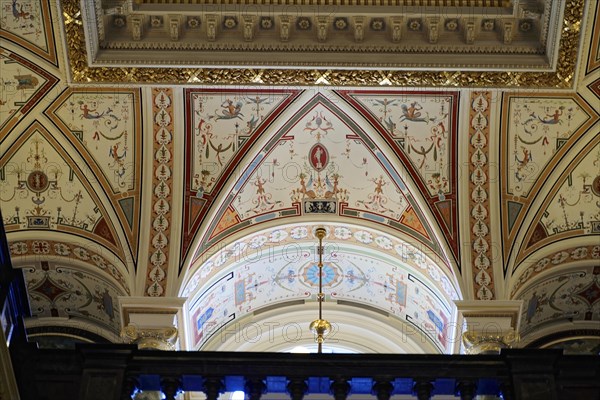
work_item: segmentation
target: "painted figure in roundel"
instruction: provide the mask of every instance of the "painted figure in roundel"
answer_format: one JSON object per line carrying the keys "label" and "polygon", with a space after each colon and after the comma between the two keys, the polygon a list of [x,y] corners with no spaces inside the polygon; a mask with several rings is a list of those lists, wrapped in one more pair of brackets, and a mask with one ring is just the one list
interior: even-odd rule
{"label": "painted figure in roundel", "polygon": [[325,169],[329,162],[329,154],[326,148],[320,143],[316,143],[318,144],[313,145],[309,152],[309,162],[312,168],[318,172],[320,172]]}

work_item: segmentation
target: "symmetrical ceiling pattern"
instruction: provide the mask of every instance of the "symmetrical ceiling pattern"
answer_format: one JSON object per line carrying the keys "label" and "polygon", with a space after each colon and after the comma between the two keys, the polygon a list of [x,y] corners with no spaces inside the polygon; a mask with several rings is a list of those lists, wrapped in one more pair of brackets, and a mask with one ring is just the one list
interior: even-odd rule
{"label": "symmetrical ceiling pattern", "polygon": [[[401,176],[405,174],[392,166],[398,162],[387,158],[373,141],[373,134],[367,134],[355,120],[340,111],[336,105],[320,95],[309,99],[275,134],[241,174],[233,188],[222,203],[203,243],[209,243],[248,226],[286,217],[300,216],[327,215],[364,219],[389,226],[401,232],[417,237],[433,249],[439,251],[434,235]],[[428,151],[419,149],[423,164]],[[402,118],[396,114],[389,118]],[[195,258],[202,254],[197,252]]]}
{"label": "symmetrical ceiling pattern", "polygon": [[[598,336],[600,237],[600,82],[598,5],[570,2],[557,26],[556,68],[551,71],[411,71],[351,68],[345,69],[270,69],[262,67],[223,69],[207,66],[173,68],[88,65],[84,46],[100,39],[85,36],[84,23],[99,27],[99,21],[82,21],[79,1],[0,0],[0,205],[14,265],[25,272],[33,318],[27,323],[32,333],[115,340],[121,329],[119,296],[187,297],[188,348],[196,349],[210,343],[215,331],[267,311],[285,313],[289,304],[315,306],[315,227],[326,226],[326,297],[330,304],[423,330],[430,350],[451,352],[450,329],[457,316],[453,300],[523,299],[522,334],[525,342],[548,347],[584,331]],[[345,10],[327,20],[325,42],[319,42],[323,22],[315,17],[307,31],[294,19],[289,40],[315,40],[323,51],[328,41],[347,40],[345,45],[358,50],[379,35],[392,35],[396,20],[372,14],[364,20],[365,37],[360,40],[361,19]],[[564,1],[518,1],[530,14],[507,18],[493,17],[493,29],[478,19],[474,44],[492,35],[507,55],[516,48],[502,36],[513,21],[513,40],[527,40],[523,22],[532,22],[533,34],[542,34],[550,11],[564,7]],[[452,40],[467,48],[469,22],[459,15],[414,17],[413,8],[402,19],[403,44],[417,39],[435,47]],[[213,18],[199,12],[199,27],[193,27],[193,13],[170,33],[171,19],[145,16],[142,39],[133,40],[136,13],[130,9],[104,16],[105,33],[140,44],[153,36],[198,31],[205,36]],[[227,40],[245,47],[268,36],[280,41],[285,21],[274,15],[272,31],[264,18],[249,21],[236,14],[219,15],[215,45]],[[128,16],[120,28],[120,15]]]}
{"label": "symmetrical ceiling pattern", "polygon": [[[424,333],[441,352],[449,351],[453,345],[446,334],[448,323],[456,317],[451,301],[459,298],[448,270],[442,270],[418,248],[390,236],[380,234],[376,231],[352,226],[324,225],[328,232],[326,239],[329,244],[325,247],[323,257],[326,264],[323,276],[324,293],[330,301],[364,304],[392,314]],[[295,300],[309,302],[318,285],[318,274],[314,230],[317,224],[278,227],[246,238],[224,248],[204,263],[192,278],[183,295],[190,297],[189,310],[194,336],[193,347],[199,347],[224,326],[236,322],[247,314],[268,306],[272,309],[277,304],[282,306]]]}

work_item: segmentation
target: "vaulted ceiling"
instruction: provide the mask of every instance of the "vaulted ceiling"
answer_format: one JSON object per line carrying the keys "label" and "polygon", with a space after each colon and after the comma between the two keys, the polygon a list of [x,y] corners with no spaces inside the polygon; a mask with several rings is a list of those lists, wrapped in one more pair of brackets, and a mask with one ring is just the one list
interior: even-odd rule
{"label": "vaulted ceiling", "polygon": [[[85,341],[120,340],[121,321],[119,296],[185,297],[187,348],[215,348],[213,332],[262,315],[296,322],[316,306],[315,228],[325,226],[325,291],[333,314],[358,332],[362,323],[379,327],[382,344],[393,336],[384,326],[418,326],[428,337],[423,351],[451,352],[455,348],[443,332],[457,318],[453,300],[524,300],[521,328],[522,344],[548,345],[564,339],[600,334],[600,42],[599,5],[594,2],[565,1],[414,1],[338,4],[253,2],[251,10],[237,3],[189,1],[90,1],[82,11],[79,1],[0,0],[0,203],[14,267],[24,269],[33,317],[27,322],[30,336],[73,336]],[[348,336],[340,348],[380,352],[387,348],[363,346],[363,335]],[[403,350],[418,351],[413,343]]]}

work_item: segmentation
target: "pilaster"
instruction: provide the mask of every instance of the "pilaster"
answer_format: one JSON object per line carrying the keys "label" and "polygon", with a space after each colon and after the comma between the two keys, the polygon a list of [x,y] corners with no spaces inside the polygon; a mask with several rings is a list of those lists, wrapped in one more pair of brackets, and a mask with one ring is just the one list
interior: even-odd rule
{"label": "pilaster", "polygon": [[142,297],[120,297],[119,302],[122,319],[122,336],[125,342],[137,344],[140,349],[172,350],[185,349],[185,335],[183,331],[183,308],[186,298]]}
{"label": "pilaster", "polygon": [[519,324],[522,305],[522,301],[506,301],[490,300],[488,301],[456,301],[460,324],[463,328],[462,338],[463,351],[469,354],[499,354],[502,348],[512,348],[519,341]]}

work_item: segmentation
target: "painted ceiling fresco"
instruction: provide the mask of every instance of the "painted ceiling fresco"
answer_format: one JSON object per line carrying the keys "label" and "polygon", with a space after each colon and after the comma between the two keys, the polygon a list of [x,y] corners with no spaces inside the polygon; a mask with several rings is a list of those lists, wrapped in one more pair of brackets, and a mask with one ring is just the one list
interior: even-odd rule
{"label": "painted ceiling fresco", "polygon": [[[284,217],[329,215],[352,218],[359,218],[390,226],[404,234],[417,238],[435,251],[440,252],[434,233],[426,222],[419,205],[401,177],[404,171],[394,167],[396,160],[387,158],[377,147],[372,138],[373,134],[366,133],[357,122],[338,108],[334,102],[319,94],[307,101],[272,137],[243,171],[218,212],[207,233],[209,243],[246,227]],[[202,246],[196,253],[195,258],[201,257]]]}
{"label": "painted ceiling fresco", "polygon": [[102,327],[118,334],[120,330],[119,308],[117,302],[117,297],[125,294],[105,278],[88,272],[79,268],[74,268],[44,261],[37,264],[29,264],[22,266],[27,284],[32,315],[37,318],[48,317],[56,317],[92,320]]}
{"label": "painted ceiling fresco", "polygon": [[503,120],[504,128],[503,160],[505,164],[503,182],[506,216],[504,223],[507,241],[513,240],[517,231],[516,227],[520,227],[523,221],[525,205],[530,204],[546,181],[546,178],[559,163],[563,155],[573,147],[598,119],[598,112],[577,95],[566,97],[560,93],[555,95],[548,93],[525,97],[519,94],[505,94],[503,98]]}
{"label": "painted ceiling fresco", "polygon": [[187,122],[187,142],[186,189],[187,196],[184,223],[183,252],[187,251],[194,232],[198,229],[210,207],[214,202],[217,194],[248,150],[266,130],[278,113],[282,112],[298,94],[298,91],[280,90],[245,91],[235,90],[210,90],[204,91],[190,89],[186,91]]}
{"label": "painted ceiling fresco", "polygon": [[115,230],[107,213],[101,205],[95,190],[78,168],[48,135],[34,125],[22,135],[11,149],[2,159],[2,179],[0,183],[4,222],[8,231],[23,229],[53,229],[82,234],[94,234],[94,239],[103,243],[113,250],[118,249]]}
{"label": "painted ceiling fresco", "polygon": [[522,335],[526,335],[536,328],[548,324],[558,323],[564,320],[569,322],[578,321],[600,321],[600,265],[586,268],[577,268],[565,273],[539,280],[537,285],[522,292],[516,299],[524,299],[524,310],[521,321],[521,329]]}
{"label": "painted ceiling fresco", "polygon": [[566,12],[557,68],[552,72],[505,71],[480,73],[453,71],[267,70],[160,68],[88,67],[82,21],[75,1],[0,0],[0,205],[14,265],[25,273],[32,311],[31,333],[62,334],[115,340],[121,328],[118,296],[187,297],[191,331],[186,333],[192,348],[201,348],[213,328],[289,300],[315,302],[314,227],[322,225],[328,229],[327,301],[343,300],[387,313],[396,320],[421,327],[439,352],[451,351],[445,335],[456,314],[453,300],[524,300],[521,333],[525,337],[552,329],[568,338],[575,325],[598,331],[600,281],[600,128],[599,7],[576,0]]}
{"label": "painted ceiling fresco", "polygon": [[456,210],[457,160],[456,146],[457,140],[456,115],[458,96],[457,92],[421,92],[417,93],[403,92],[392,92],[385,93],[354,91],[341,91],[342,95],[355,107],[365,114],[402,160],[410,176],[415,177],[415,182],[430,204],[431,209],[448,239],[455,257],[458,257]]}
{"label": "painted ceiling fresco", "polygon": [[43,58],[54,65],[58,64],[51,18],[51,3],[43,0],[0,0],[0,38],[9,40],[22,47]]}
{"label": "painted ceiling fresco", "polygon": [[[326,301],[346,300],[369,305],[385,311],[421,330],[443,353],[452,346],[448,331],[455,316],[451,301],[458,299],[458,293],[446,271],[441,270],[423,251],[399,240],[373,230],[349,226],[325,226],[329,234],[325,237],[323,283]],[[193,328],[194,347],[199,347],[212,336],[246,315],[267,306],[293,300],[314,301],[319,279],[314,231],[317,225],[288,226],[265,231],[224,248],[205,262],[194,276],[183,294],[191,299],[189,306],[190,324]]]}
{"label": "painted ceiling fresco", "polygon": [[139,226],[141,172],[142,168],[141,162],[143,150],[141,145],[142,141],[140,91],[135,89],[122,89],[88,88],[84,89],[66,90],[48,109],[46,113],[82,154],[86,154],[95,163],[85,166],[91,170],[87,175],[92,175],[99,182],[101,187],[108,188],[107,194],[110,198],[122,224],[126,230],[129,243],[135,253]]}
{"label": "painted ceiling fresco", "polygon": [[[57,78],[37,66],[33,63],[15,53],[0,47],[0,63],[2,74],[0,98],[0,131],[5,136],[30,109],[56,84]],[[0,138],[0,143],[2,143],[3,138]]]}

